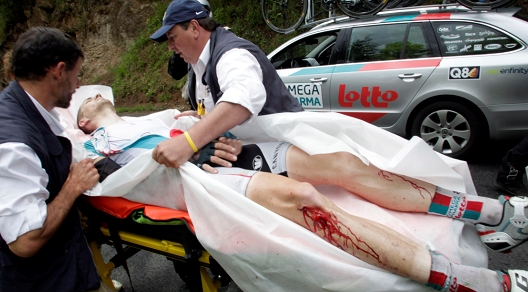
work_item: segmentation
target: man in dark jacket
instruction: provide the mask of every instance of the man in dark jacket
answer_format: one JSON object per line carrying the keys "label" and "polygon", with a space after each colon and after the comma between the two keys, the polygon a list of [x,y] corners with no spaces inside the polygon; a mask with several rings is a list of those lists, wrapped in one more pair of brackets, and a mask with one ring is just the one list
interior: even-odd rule
{"label": "man in dark jacket", "polygon": [[78,212],[74,206],[75,200],[96,183],[99,177],[92,161],[88,158],[72,165],[72,149],[69,140],[59,135],[64,131],[54,107],[68,108],[74,91],[81,85],[78,77],[84,57],[80,46],[67,34],[52,28],[31,28],[20,36],[12,51],[11,70],[15,78],[0,95],[0,186],[0,291],[89,291],[99,289],[100,281],[89,249],[81,228]]}
{"label": "man in dark jacket", "polygon": [[289,92],[264,53],[255,45],[248,41],[238,37],[215,22],[208,15],[202,4],[194,0],[175,0],[169,6],[165,14],[162,27],[152,35],[151,39],[160,42],[168,41],[168,46],[186,62],[191,64],[194,74],[189,91],[190,101],[195,111],[181,113],[184,115],[193,115],[203,118],[182,136],[160,143],[153,152],[153,158],[158,162],[170,167],[178,167],[189,159],[193,153],[226,131],[231,131],[234,135],[243,139],[251,135],[252,125],[256,116],[283,112],[295,112],[303,110],[300,104]]}

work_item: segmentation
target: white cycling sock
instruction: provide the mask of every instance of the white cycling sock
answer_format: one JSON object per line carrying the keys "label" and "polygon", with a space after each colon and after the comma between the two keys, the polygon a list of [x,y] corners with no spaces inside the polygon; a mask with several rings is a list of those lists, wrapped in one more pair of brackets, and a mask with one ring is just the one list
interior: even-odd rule
{"label": "white cycling sock", "polygon": [[499,224],[502,218],[503,208],[503,204],[497,200],[478,196],[470,195],[437,187],[436,191],[433,197],[428,213],[433,214],[440,215],[473,223],[483,223],[493,225]]}
{"label": "white cycling sock", "polygon": [[430,287],[438,291],[461,292],[470,292],[474,291],[483,292],[503,292],[504,288],[497,272],[487,269],[461,265],[453,263],[443,256],[431,252],[432,262],[430,276],[426,286]]}

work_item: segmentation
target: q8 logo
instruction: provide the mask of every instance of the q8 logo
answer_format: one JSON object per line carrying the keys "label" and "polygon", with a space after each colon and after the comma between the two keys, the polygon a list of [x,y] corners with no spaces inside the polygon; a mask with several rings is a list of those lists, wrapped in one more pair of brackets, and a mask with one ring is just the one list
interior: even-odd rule
{"label": "q8 logo", "polygon": [[480,68],[481,67],[478,66],[474,67],[451,67],[449,70],[449,78],[450,80],[471,79],[479,79],[480,75]]}

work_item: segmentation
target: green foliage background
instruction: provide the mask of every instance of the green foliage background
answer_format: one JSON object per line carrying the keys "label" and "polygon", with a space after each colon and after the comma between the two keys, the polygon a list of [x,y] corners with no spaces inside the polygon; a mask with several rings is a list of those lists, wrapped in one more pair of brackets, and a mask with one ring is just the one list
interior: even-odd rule
{"label": "green foliage background", "polygon": [[0,3],[0,45],[7,41],[9,29],[19,23],[25,20],[24,9],[32,6],[35,0],[2,0]]}
{"label": "green foliage background", "polygon": [[[111,68],[112,76],[112,87],[118,103],[120,97],[130,98],[139,92],[144,93],[150,102],[157,103],[170,103],[175,97],[185,83],[185,78],[179,81],[172,80],[166,72],[167,61],[173,52],[168,51],[166,43],[157,43],[150,40],[149,36],[160,27],[163,15],[170,0],[155,2],[156,7],[155,11],[147,21],[145,29],[134,44],[122,58],[120,63],[116,68]],[[213,11],[213,17],[216,21],[233,29],[237,35],[253,42],[257,45],[267,54],[284,41],[292,37],[278,34],[270,30],[263,21],[260,9],[260,1],[239,1],[209,0]],[[96,76],[90,83],[100,83]]]}
{"label": "green foliage background", "polygon": [[[172,0],[139,0],[154,6],[153,12],[147,19],[143,28],[138,34],[137,39],[120,58],[120,62],[117,66],[107,69],[110,73],[103,76],[83,76],[83,84],[101,84],[108,85],[113,88],[116,104],[143,109],[152,110],[173,106],[176,101],[180,99],[180,89],[185,83],[185,79],[178,81],[173,80],[167,73],[166,69],[168,60],[172,53],[168,49],[166,43],[160,44],[150,40],[149,36],[161,26],[162,18],[166,8]],[[237,35],[253,42],[261,48],[265,53],[269,53],[277,46],[298,33],[284,35],[273,32],[264,22],[260,10],[260,1],[250,0],[229,1],[225,0],[209,0],[215,20],[223,25],[231,27]],[[84,36],[84,32],[90,29],[87,17],[93,17],[92,13],[97,13],[97,7],[102,3],[106,3],[110,0],[48,0],[54,9],[50,17],[55,24],[66,15],[73,13],[77,15],[77,22],[63,27],[58,27],[66,32],[75,35],[79,40]],[[24,9],[29,10],[34,5],[36,0],[0,0],[0,48],[4,48],[7,41],[14,41],[15,36],[22,31],[16,31],[16,26],[26,21]],[[142,106],[134,106],[136,100]]]}

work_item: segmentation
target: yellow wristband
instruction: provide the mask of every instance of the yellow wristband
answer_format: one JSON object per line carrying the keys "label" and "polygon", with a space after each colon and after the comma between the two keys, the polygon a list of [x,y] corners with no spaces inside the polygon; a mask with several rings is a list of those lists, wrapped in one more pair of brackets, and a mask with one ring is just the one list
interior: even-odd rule
{"label": "yellow wristband", "polygon": [[195,153],[199,151],[198,150],[196,146],[192,140],[190,136],[186,130],[184,133],[184,134],[188,142],[192,149]]}

